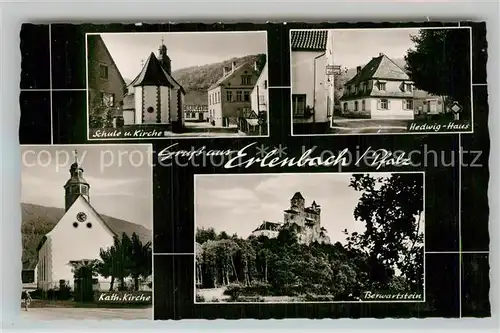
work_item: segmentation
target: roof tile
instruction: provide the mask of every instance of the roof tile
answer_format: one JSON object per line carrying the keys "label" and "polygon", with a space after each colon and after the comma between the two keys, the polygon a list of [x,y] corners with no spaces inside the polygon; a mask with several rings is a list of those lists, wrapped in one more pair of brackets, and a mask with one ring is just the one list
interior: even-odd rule
{"label": "roof tile", "polygon": [[292,51],[321,51],[326,49],[328,32],[325,30],[299,30],[295,31],[291,31],[291,47]]}

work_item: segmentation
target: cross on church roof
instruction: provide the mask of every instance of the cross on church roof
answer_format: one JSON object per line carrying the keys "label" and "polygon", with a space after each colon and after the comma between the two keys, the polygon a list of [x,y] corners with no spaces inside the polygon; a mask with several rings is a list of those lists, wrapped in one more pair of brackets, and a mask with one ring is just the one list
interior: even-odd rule
{"label": "cross on church roof", "polygon": [[164,43],[164,39],[162,35],[161,40],[162,46]]}
{"label": "cross on church roof", "polygon": [[76,148],[74,151],[75,162],[77,163],[78,161],[78,152]]}

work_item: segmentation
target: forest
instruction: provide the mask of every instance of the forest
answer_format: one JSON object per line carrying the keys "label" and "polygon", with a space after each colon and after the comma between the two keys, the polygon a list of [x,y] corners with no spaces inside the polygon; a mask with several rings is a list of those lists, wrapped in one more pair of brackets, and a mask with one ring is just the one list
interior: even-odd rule
{"label": "forest", "polygon": [[354,218],[366,225],[363,233],[344,231],[346,239],[344,243],[324,244],[312,243],[307,245],[297,242],[297,234],[301,230],[296,224],[289,225],[281,230],[276,238],[269,239],[265,236],[242,238],[235,234],[231,236],[223,231],[218,233],[212,228],[198,228],[196,234],[196,266],[197,302],[330,301],[358,301],[364,291],[381,291],[423,293],[424,278],[423,265],[424,244],[423,233],[423,179],[422,174],[393,174],[387,177],[356,174],[351,177],[349,186],[360,193],[360,198],[353,212]]}

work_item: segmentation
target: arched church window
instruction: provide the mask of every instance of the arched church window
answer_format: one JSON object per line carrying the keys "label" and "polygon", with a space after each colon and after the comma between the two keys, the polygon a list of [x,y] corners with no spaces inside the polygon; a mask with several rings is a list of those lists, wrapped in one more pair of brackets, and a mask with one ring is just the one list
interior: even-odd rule
{"label": "arched church window", "polygon": [[149,113],[153,113],[154,112],[154,108],[150,106],[150,107],[147,108],[147,112]]}

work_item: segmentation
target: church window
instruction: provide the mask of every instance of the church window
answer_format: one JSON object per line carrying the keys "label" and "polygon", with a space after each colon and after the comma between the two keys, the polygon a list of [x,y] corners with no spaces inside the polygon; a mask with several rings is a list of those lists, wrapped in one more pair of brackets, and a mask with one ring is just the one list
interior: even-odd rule
{"label": "church window", "polygon": [[226,100],[229,102],[233,101],[232,100],[232,91],[227,91],[226,94]]}
{"label": "church window", "polygon": [[91,228],[92,226],[92,224],[90,222],[86,224],[87,228]]}
{"label": "church window", "polygon": [[149,113],[153,113],[154,112],[154,108],[150,106],[150,107],[147,108],[147,112]]}
{"label": "church window", "polygon": [[104,79],[108,79],[108,67],[106,65],[102,65],[101,63],[99,70],[100,74],[100,78]]}
{"label": "church window", "polygon": [[236,94],[236,101],[242,101],[242,93],[241,91],[237,91]]}
{"label": "church window", "polygon": [[244,94],[244,101],[247,102],[250,100],[250,93],[247,91],[245,91]]}
{"label": "church window", "polygon": [[76,222],[74,222],[73,225],[73,227],[77,228],[78,227],[78,223]]}

